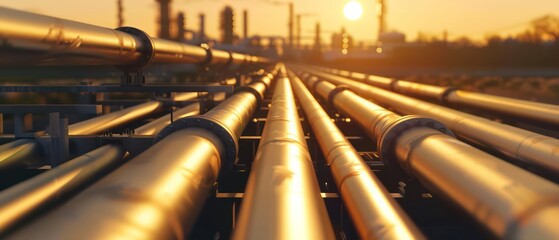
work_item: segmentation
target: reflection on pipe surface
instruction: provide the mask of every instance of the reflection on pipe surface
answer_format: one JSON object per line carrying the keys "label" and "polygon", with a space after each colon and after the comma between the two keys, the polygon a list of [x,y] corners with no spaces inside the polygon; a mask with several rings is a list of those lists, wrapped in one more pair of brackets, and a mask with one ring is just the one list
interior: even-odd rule
{"label": "reflection on pipe surface", "polygon": [[83,23],[21,11],[0,7],[0,35],[2,39],[0,61],[0,65],[93,65],[142,67],[150,63],[185,63],[219,65],[238,63],[239,55],[244,59],[251,59],[250,63],[254,64],[271,63],[270,59],[241,54],[232,55],[229,51],[215,50],[210,50],[208,46],[197,46],[161,39],[152,38],[141,30],[129,27],[125,27],[115,30]]}
{"label": "reflection on pipe surface", "polygon": [[[184,239],[188,234],[215,182],[222,166],[234,161],[237,152],[229,153],[231,142],[225,140],[236,140],[256,108],[263,92],[255,90],[244,90],[235,94],[204,115],[187,117],[178,120],[160,132],[161,139],[151,147],[78,195],[63,205],[29,223],[7,237],[16,239]],[[189,121],[204,124],[200,125],[183,126]],[[265,83],[257,82],[247,87],[258,86]],[[211,124],[206,125],[204,119],[210,119]]]}
{"label": "reflection on pipe surface", "polygon": [[[397,160],[404,171],[417,178],[430,190],[445,197],[469,213],[498,237],[516,239],[557,239],[559,235],[559,228],[550,225],[550,217],[559,211],[559,187],[553,183],[463,143],[448,135],[433,129],[432,124],[423,124],[412,117],[404,117],[397,119],[382,117],[387,111],[349,91],[343,89],[328,97],[336,108],[353,118],[360,119],[359,123],[377,142],[381,142],[390,134],[390,130],[398,129],[398,125],[403,125],[398,135],[392,135],[393,147],[387,147],[396,159],[383,154],[382,144],[379,150],[384,161]],[[335,90],[329,83],[320,82],[315,78],[307,78],[307,85],[317,88],[330,85],[331,92]],[[374,126],[387,126],[381,135],[377,135]],[[356,104],[352,99],[362,99],[361,104]],[[370,111],[366,109],[378,109],[378,111]],[[322,79],[331,80],[326,77]]]}
{"label": "reflection on pipe surface", "polygon": [[294,91],[298,98],[302,108],[324,155],[337,185],[339,191],[359,234],[362,239],[425,239],[419,231],[368,167],[357,152],[331,120],[327,114],[297,77],[293,76],[291,80]]}
{"label": "reflection on pipe surface", "polygon": [[97,117],[69,125],[68,128],[69,135],[85,135],[98,133],[136,119],[154,112],[155,111],[162,106],[162,103],[158,101],[149,101],[141,104]]}
{"label": "reflection on pipe surface", "polygon": [[[171,114],[167,114],[157,119],[153,120],[149,123],[135,129],[134,130],[134,135],[156,135],[164,128],[171,123]],[[200,103],[194,103],[182,108],[177,110],[172,113],[175,120],[181,118],[200,114]]]}
{"label": "reflection on pipe surface", "polygon": [[337,85],[345,85],[356,91],[360,95],[372,99],[377,103],[385,106],[389,106],[404,114],[420,114],[420,115],[433,118],[443,123],[459,136],[473,142],[490,147],[502,153],[514,158],[543,167],[552,171],[559,173],[559,140],[539,134],[496,122],[469,114],[408,97],[395,93],[364,84],[353,81],[349,79],[308,69],[304,70]]}
{"label": "reflection on pipe surface", "polygon": [[5,234],[8,229],[35,213],[42,208],[63,200],[74,192],[78,190],[94,178],[99,176],[102,172],[115,165],[123,158],[124,154],[120,147],[115,145],[106,145],[63,164],[55,168],[3,191],[0,194],[0,235]]}
{"label": "reflection on pipe surface", "polygon": [[[367,76],[364,74],[352,73],[344,77],[350,77],[364,83],[403,94],[433,99],[445,103],[449,103],[455,105],[472,107],[524,118],[552,124],[559,125],[559,106],[555,105],[535,102],[515,99],[474,92],[459,90],[452,87],[444,87],[387,78],[371,75]],[[330,69],[318,67],[315,68],[328,72],[333,73]],[[337,75],[342,75],[340,71]]]}
{"label": "reflection on pipe surface", "polygon": [[240,213],[233,237],[233,239],[334,239],[333,230],[323,201],[320,195],[320,191],[299,119],[288,79],[282,76],[277,82],[272,101],[272,106],[268,114],[267,120],[254,161],[254,165],[248,180]]}
{"label": "reflection on pipe surface", "polygon": [[31,139],[22,139],[0,145],[0,173],[15,169],[19,169],[29,167],[37,163],[39,163],[41,159],[40,155],[41,153],[39,145],[37,142]]}

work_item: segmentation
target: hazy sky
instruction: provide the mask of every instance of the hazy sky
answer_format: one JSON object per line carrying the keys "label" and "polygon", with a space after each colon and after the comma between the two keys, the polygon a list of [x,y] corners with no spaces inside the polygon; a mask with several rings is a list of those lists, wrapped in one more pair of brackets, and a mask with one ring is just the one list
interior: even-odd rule
{"label": "hazy sky", "polygon": [[[385,0],[387,4],[387,13],[388,29],[404,32],[409,39],[415,39],[419,31],[430,34],[441,34],[447,28],[451,39],[465,35],[479,39],[490,33],[500,33],[504,35],[520,31],[534,18],[547,14],[559,15],[559,0]],[[271,0],[174,0],[172,4],[172,12],[185,11],[187,16],[187,28],[198,30],[198,13],[206,13],[206,33],[213,37],[218,37],[219,12],[226,5],[231,5],[237,15],[236,33],[242,34],[242,10],[247,9],[249,13],[249,34],[287,36],[288,5],[273,5]],[[350,0],[295,0],[295,13],[309,13],[317,15],[303,18],[303,35],[312,36],[315,23],[319,20],[325,33],[322,38],[328,41],[331,30],[339,31],[343,27],[359,41],[372,42],[376,36],[377,26],[375,0],[357,0],[363,5],[364,11],[363,15],[359,20],[353,21],[346,20],[343,15],[343,6]],[[0,6],[23,10],[114,28],[116,24],[116,0],[97,0],[93,1],[77,0],[0,0]],[[125,24],[143,29],[152,35],[156,34],[156,21],[158,8],[155,0],[123,0],[125,9]],[[288,2],[288,0],[272,0],[278,2]]]}

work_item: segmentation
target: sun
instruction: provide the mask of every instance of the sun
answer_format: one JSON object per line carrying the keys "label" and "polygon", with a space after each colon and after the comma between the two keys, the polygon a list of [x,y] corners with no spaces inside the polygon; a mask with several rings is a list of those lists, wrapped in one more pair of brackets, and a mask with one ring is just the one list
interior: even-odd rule
{"label": "sun", "polygon": [[356,20],[360,18],[363,12],[363,11],[362,7],[360,3],[354,0],[351,0],[345,5],[343,10],[345,17],[349,20]]}

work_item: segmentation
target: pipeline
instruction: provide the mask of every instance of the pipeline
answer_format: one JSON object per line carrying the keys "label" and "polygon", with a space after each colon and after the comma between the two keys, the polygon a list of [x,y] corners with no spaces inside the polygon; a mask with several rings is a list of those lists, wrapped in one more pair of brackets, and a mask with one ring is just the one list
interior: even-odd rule
{"label": "pipeline", "polygon": [[68,135],[89,135],[98,133],[115,127],[134,120],[154,112],[164,105],[162,102],[156,101],[148,101],[148,102],[103,115],[83,121],[74,124],[68,125]]}
{"label": "pipeline", "polygon": [[35,141],[30,139],[21,139],[1,145],[0,146],[0,172],[8,172],[15,169],[22,169],[33,165],[41,161],[41,152],[39,144]]}
{"label": "pipeline", "polygon": [[377,143],[377,151],[384,162],[397,161],[403,170],[420,181],[425,187],[449,200],[463,209],[499,238],[512,239],[558,239],[559,229],[549,223],[551,218],[559,212],[559,186],[542,178],[463,143],[455,139],[444,125],[431,119],[415,116],[401,117],[368,101],[343,87],[337,87],[330,83],[313,78],[307,78],[307,85],[337,109],[354,119]]}
{"label": "pipeline", "polygon": [[349,80],[349,79],[320,72],[305,68],[305,71],[337,85],[342,85],[347,86],[362,96],[374,100],[376,103],[391,107],[404,114],[418,114],[438,120],[450,128],[456,134],[460,137],[476,144],[490,147],[509,157],[531,164],[536,165],[548,170],[559,173],[559,140],[539,134],[496,122],[469,114],[419,100],[364,84]]}
{"label": "pipeline", "polygon": [[211,190],[223,165],[230,165],[235,160],[238,147],[238,138],[262,99],[266,86],[265,82],[269,83],[271,79],[266,79],[248,85],[202,116],[193,116],[179,119],[158,133],[158,141],[151,147],[87,189],[60,207],[42,216],[8,236],[8,239],[111,239],[115,238],[126,239],[185,239]]}
{"label": "pipeline", "polygon": [[[154,112],[160,108],[163,104],[158,101],[151,101],[128,108],[124,109],[76,123],[68,126],[68,135],[88,135],[95,134],[134,120]],[[7,171],[13,169],[20,169],[32,166],[39,163],[43,160],[39,144],[35,140],[29,139],[21,139],[0,146],[0,171]],[[190,100],[197,97],[199,93],[182,93],[173,98],[181,101]],[[154,124],[160,129],[164,127],[159,122]],[[147,129],[139,129],[143,131]]]}
{"label": "pipeline", "polygon": [[[75,193],[110,169],[120,164],[124,159],[125,153],[120,145],[105,145],[67,162],[55,168],[28,180],[14,186],[0,193],[0,232],[0,236],[4,235],[15,226],[42,210],[54,205],[59,201],[71,196]],[[170,124],[170,117],[163,117],[135,129],[140,133],[148,135],[156,134],[162,129]],[[178,118],[199,114],[199,103],[195,103],[178,110],[173,114]],[[178,94],[179,98],[186,98],[190,99],[195,97],[199,94],[186,93],[188,94]]]}
{"label": "pipeline", "polygon": [[271,106],[247,184],[238,220],[232,239],[335,239],[333,231],[324,202],[321,197],[318,183],[315,176],[312,160],[309,153],[297,112],[293,95],[288,78],[283,76],[277,79]]}
{"label": "pipeline", "polygon": [[152,121],[149,123],[137,128],[133,131],[135,135],[157,135],[161,130],[165,128],[165,126],[171,123],[171,119],[179,119],[185,117],[196,115],[200,114],[200,103],[194,103],[182,108],[175,111],[171,114],[168,114]]}
{"label": "pipeline", "polygon": [[329,166],[339,192],[347,208],[361,239],[426,239],[411,221],[365,163],[357,152],[341,132],[303,84],[298,77],[292,76],[291,80],[294,91],[300,102],[305,103],[301,105],[307,117],[306,118],[312,129]]}
{"label": "pipeline", "polygon": [[0,236],[5,234],[11,228],[38,213],[38,211],[54,204],[70,196],[103,172],[118,164],[123,159],[124,153],[120,146],[110,145],[106,145],[92,151],[65,163],[60,166],[14,186],[1,192],[0,193]]}
{"label": "pipeline", "polygon": [[141,30],[130,27],[123,27],[115,30],[48,16],[41,15],[0,7],[0,35],[2,40],[0,61],[0,65],[6,66],[21,65],[93,65],[116,66],[126,71],[135,71],[151,63],[174,63],[181,64],[188,63],[204,65],[227,66],[232,64],[241,65],[245,64],[252,65],[273,63],[270,59],[214,49],[210,49],[207,45],[197,46],[161,39],[153,38]]}
{"label": "pipeline", "polygon": [[[457,89],[453,87],[443,87],[381,77],[372,75],[367,76],[360,73],[351,73],[344,76],[361,82],[392,91],[408,96],[408,95],[426,98],[439,101],[442,104],[454,106],[465,106],[508,115],[555,125],[559,125],[559,106],[555,105],[514,99],[467,91]],[[322,68],[317,69],[332,73],[328,69]],[[340,71],[338,75],[342,75]]]}

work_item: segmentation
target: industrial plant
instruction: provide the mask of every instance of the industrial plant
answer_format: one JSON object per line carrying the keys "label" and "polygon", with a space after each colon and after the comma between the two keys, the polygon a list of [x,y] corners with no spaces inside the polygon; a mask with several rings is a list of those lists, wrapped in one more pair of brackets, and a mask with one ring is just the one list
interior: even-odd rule
{"label": "industrial plant", "polygon": [[[364,14],[373,15],[375,28],[364,29],[372,40],[366,43],[347,27],[335,28],[316,20],[322,6],[316,6],[316,12],[298,8],[300,2],[256,1],[252,4],[270,5],[287,17],[279,20],[284,27],[271,34],[254,31],[251,22],[264,21],[254,10],[229,3],[160,0],[152,1],[153,34],[139,26],[130,26],[132,0],[113,0],[112,28],[41,13],[0,6],[0,239],[479,239],[559,239],[559,229],[555,223],[559,213],[559,107],[559,41],[542,22],[553,22],[553,16],[533,23],[532,41],[499,39],[482,46],[465,41],[443,39],[411,41],[409,36],[388,26],[388,0],[369,1],[376,11],[360,7],[365,1],[349,0],[344,11],[349,21]],[[186,4],[205,4],[207,12],[190,10]],[[527,59],[508,58],[511,51]],[[530,96],[524,94],[527,88],[535,89]],[[493,76],[507,67],[508,71],[497,77]],[[441,71],[437,78],[430,72]]]}

